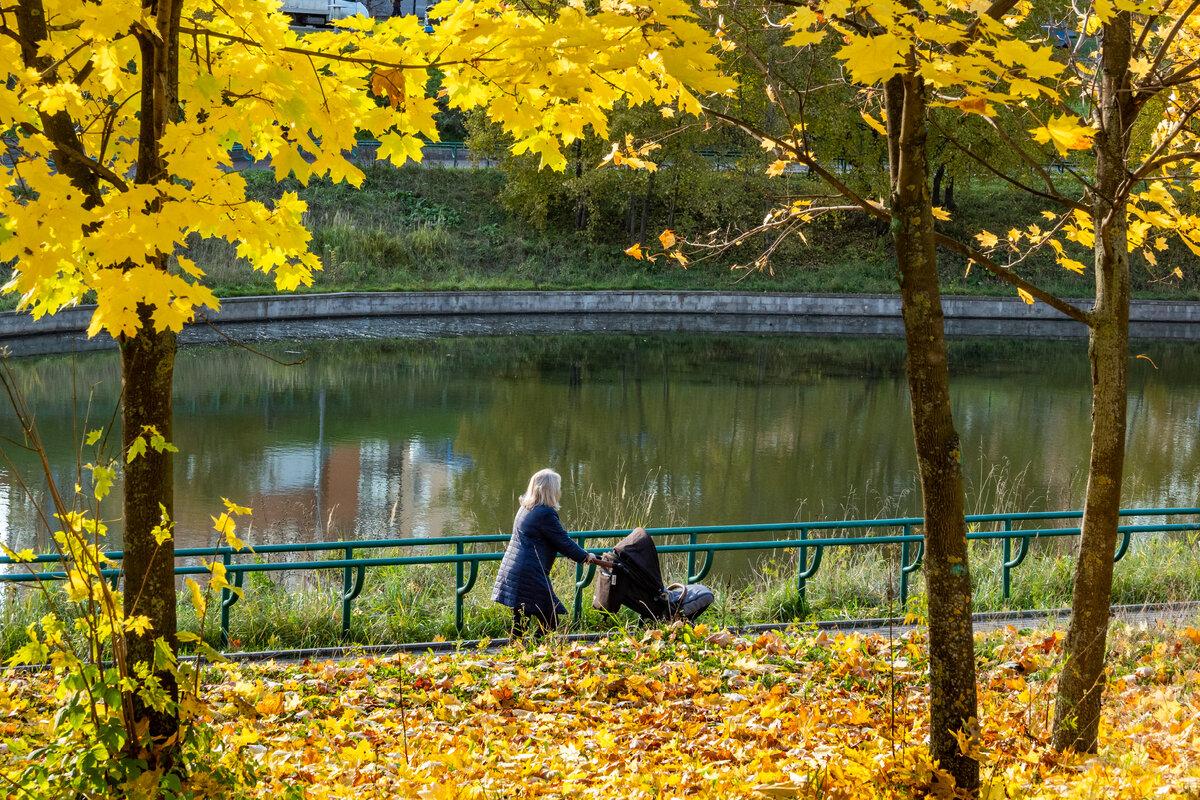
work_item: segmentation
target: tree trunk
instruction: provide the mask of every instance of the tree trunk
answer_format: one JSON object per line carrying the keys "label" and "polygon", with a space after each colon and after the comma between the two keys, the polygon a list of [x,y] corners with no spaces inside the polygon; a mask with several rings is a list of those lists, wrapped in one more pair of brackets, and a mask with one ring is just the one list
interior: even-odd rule
{"label": "tree trunk", "polygon": [[[149,448],[126,465],[124,485],[124,610],[127,615],[146,615],[152,627],[144,636],[128,635],[129,664],[153,663],[154,640],[162,637],[174,653],[176,645],[176,596],[174,580],[174,541],[169,539],[159,546],[152,533],[164,512],[173,519],[173,475],[171,454]],[[126,448],[151,425],[170,442],[172,438],[172,380],[176,346],[174,333],[155,331],[147,306],[139,309],[143,327],[136,336],[123,339],[120,343],[123,392],[123,440]],[[173,713],[161,714],[141,708],[150,717],[150,731],[155,740],[164,741],[177,731],[178,721]],[[161,670],[158,675],[173,698],[178,695],[172,674]]]}
{"label": "tree trunk", "polygon": [[[177,648],[173,539],[158,545],[153,532],[164,514],[173,520],[173,478],[171,453],[149,448],[126,465],[124,501],[124,613],[148,616],[152,628],[143,636],[130,634],[127,649],[130,665],[154,663],[155,640],[162,639],[173,655]],[[181,112],[178,100],[178,34],[182,0],[143,0],[143,10],[154,19],[156,29],[137,32],[141,69],[140,122],[135,183],[149,185],[170,180],[160,146],[169,121],[179,119]],[[172,438],[172,388],[176,346],[175,333],[156,330],[151,307],[138,304],[140,327],[135,336],[121,338],[123,439],[126,449],[151,426],[169,442]],[[161,668],[154,672],[174,702],[166,711],[156,711],[135,697],[135,710],[139,721],[146,720],[155,745],[147,762],[151,769],[173,770],[178,746],[178,688],[170,671]],[[161,269],[167,269],[170,253],[152,253],[152,260]],[[149,213],[158,211],[161,200],[151,201]]]}
{"label": "tree trunk", "polygon": [[1092,425],[1089,473],[1072,602],[1072,610],[1056,704],[1053,743],[1056,748],[1090,752],[1097,750],[1114,562],[1125,453],[1130,282],[1127,242],[1127,201],[1121,190],[1126,173],[1128,124],[1134,114],[1130,85],[1131,25],[1128,13],[1122,13],[1104,27],[1098,132],[1095,139],[1096,189],[1093,213],[1096,227],[1095,260],[1096,294],[1089,345],[1092,387]]}
{"label": "tree trunk", "polygon": [[647,175],[646,189],[642,206],[637,239],[641,243],[645,244],[650,211],[653,201],[653,196],[655,180],[655,173],[650,171]]}
{"label": "tree trunk", "polygon": [[583,162],[582,139],[575,142],[575,174],[576,180],[575,187],[576,195],[575,231],[580,232],[584,230],[587,224],[587,210],[586,197],[582,188]]}
{"label": "tree trunk", "polygon": [[892,231],[895,244],[907,348],[907,371],[911,399],[914,440],[921,483],[925,530],[930,649],[930,744],[932,757],[965,789],[974,790],[979,784],[978,762],[960,750],[955,734],[971,729],[977,714],[976,682],[973,639],[971,582],[969,573],[959,439],[952,419],[948,364],[938,278],[926,148],[927,131],[925,86],[918,77],[893,78],[886,87],[892,184]]}

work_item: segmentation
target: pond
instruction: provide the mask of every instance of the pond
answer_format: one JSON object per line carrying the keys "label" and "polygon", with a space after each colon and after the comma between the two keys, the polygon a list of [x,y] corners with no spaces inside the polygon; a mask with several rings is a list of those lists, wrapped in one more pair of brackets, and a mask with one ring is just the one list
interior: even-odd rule
{"label": "pond", "polygon": [[[250,540],[257,543],[507,531],[529,473],[548,465],[564,474],[563,521],[574,527],[677,523],[710,524],[920,513],[900,339],[883,338],[694,335],[554,335],[279,341],[255,346],[274,360],[238,347],[194,346],[181,349],[176,376],[177,539],[183,546],[213,543],[212,520],[224,496],[254,509]],[[1076,506],[1082,494],[1090,422],[1086,346],[1080,341],[965,339],[951,342],[954,400],[973,512]],[[1195,505],[1200,494],[1200,352],[1191,344],[1142,342],[1132,363],[1127,505]],[[109,425],[119,391],[114,352],[12,359],[12,367],[35,412],[60,485],[68,490],[76,481],[77,445],[85,430]],[[0,468],[0,539],[12,547],[47,547],[36,507],[49,507],[31,457],[6,444],[12,463]],[[120,541],[118,487],[102,510]],[[0,434],[16,434],[12,412],[0,414]],[[35,503],[22,491],[13,467],[34,485]]]}

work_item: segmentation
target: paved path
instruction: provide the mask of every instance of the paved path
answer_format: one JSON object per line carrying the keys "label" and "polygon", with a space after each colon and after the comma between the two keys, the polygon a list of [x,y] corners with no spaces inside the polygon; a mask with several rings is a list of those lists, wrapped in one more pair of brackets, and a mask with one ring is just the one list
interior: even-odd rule
{"label": "paved path", "polygon": [[[440,642],[421,642],[384,645],[313,648],[293,650],[226,653],[230,659],[240,661],[338,660],[367,656],[381,656],[404,652],[452,652],[458,649],[471,650],[479,648],[480,640],[456,640]],[[1147,627],[1174,627],[1200,624],[1200,602],[1189,603],[1113,606],[1114,619],[1126,624]],[[974,615],[976,632],[993,631],[1012,625],[1020,629],[1037,628],[1065,629],[1069,618],[1069,608],[1025,611],[987,612]],[[917,626],[903,624],[903,619],[872,618],[812,622],[805,624],[815,629],[837,632],[891,632],[897,636]],[[789,628],[789,624],[774,623],[744,626],[730,629],[737,633],[751,633]],[[566,634],[565,639],[572,641],[596,641],[612,632]],[[508,639],[488,640],[488,650],[494,651],[508,644]]]}

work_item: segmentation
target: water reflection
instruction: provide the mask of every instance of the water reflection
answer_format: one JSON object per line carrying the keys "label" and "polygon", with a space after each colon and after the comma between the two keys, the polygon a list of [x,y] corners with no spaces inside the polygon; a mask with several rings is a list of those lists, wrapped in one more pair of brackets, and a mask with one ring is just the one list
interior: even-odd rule
{"label": "water reflection", "polygon": [[[552,336],[279,342],[264,348],[284,360],[303,353],[303,363],[286,367],[239,349],[196,346],[180,351],[176,390],[177,538],[184,546],[212,542],[210,518],[224,496],[255,507],[252,540],[260,542],[502,531],[508,529],[517,497],[531,471],[549,464],[564,474],[568,523],[584,492],[595,493],[588,507],[618,507],[622,492],[653,491],[658,499],[651,511],[623,523],[662,523],[669,517],[700,524],[784,520],[828,514],[915,513],[918,508],[901,341],[884,339],[687,336],[556,335]],[[980,511],[1011,490],[986,479],[988,469],[1004,464],[1007,476],[1025,470],[1023,505],[1042,508],[1077,501],[1086,462],[1089,421],[1087,371],[1083,343],[967,340],[953,343],[954,407]],[[1197,504],[1200,355],[1185,344],[1140,344],[1160,368],[1138,359],[1132,368],[1129,504]],[[86,429],[108,424],[117,398],[117,363],[110,352],[14,360],[49,448],[58,482],[68,487],[77,480],[73,447]],[[46,546],[36,511],[8,467],[0,471],[0,538],[11,546]],[[32,458],[8,448],[22,475],[36,476]],[[119,538],[119,505],[110,501],[103,509]],[[15,424],[7,410],[0,424],[4,435],[15,435]]]}

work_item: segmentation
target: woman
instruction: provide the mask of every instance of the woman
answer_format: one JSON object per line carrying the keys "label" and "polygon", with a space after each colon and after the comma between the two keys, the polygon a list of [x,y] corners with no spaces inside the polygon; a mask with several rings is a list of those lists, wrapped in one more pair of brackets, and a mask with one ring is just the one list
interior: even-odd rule
{"label": "woman", "polygon": [[520,507],[515,518],[512,536],[504,554],[494,588],[492,600],[513,609],[513,636],[520,636],[525,632],[531,619],[544,631],[556,629],[559,615],[565,613],[565,608],[553,591],[550,575],[555,558],[559,553],[576,562],[611,567],[611,562],[589,554],[567,534],[560,521],[557,511],[561,495],[561,478],[554,470],[544,469],[532,475],[525,493],[520,499]]}

